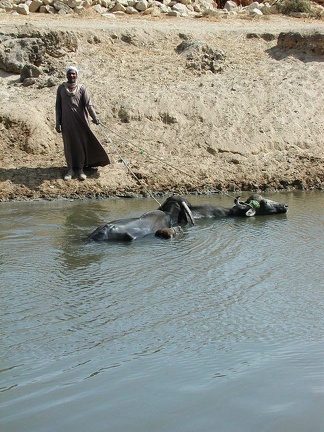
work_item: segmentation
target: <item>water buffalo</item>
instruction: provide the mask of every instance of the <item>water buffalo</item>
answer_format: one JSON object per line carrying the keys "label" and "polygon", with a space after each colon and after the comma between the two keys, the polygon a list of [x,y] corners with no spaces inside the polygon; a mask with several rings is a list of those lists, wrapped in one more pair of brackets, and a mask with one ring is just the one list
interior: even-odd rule
{"label": "water buffalo", "polygon": [[120,219],[112,221],[98,228],[87,237],[91,240],[100,241],[131,241],[142,238],[149,235],[153,235],[162,236],[170,238],[179,230],[177,228],[169,231],[165,228],[172,228],[174,224],[182,222],[190,223],[194,225],[194,219],[186,201],[182,198],[177,196],[173,196],[168,198],[157,210],[148,212],[137,218]]}
{"label": "water buffalo", "polygon": [[288,209],[288,204],[280,203],[264,198],[258,194],[253,194],[244,202],[240,202],[239,197],[234,200],[234,206],[230,208],[220,207],[222,206],[204,205],[191,205],[189,202],[188,205],[195,219],[196,218],[210,218],[233,217],[239,216],[244,217],[249,217],[257,215],[269,215],[283,213],[287,213]]}

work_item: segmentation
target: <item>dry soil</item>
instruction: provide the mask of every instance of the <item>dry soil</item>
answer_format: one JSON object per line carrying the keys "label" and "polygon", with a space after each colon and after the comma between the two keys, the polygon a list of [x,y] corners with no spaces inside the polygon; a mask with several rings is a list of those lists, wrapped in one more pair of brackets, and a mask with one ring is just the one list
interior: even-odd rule
{"label": "dry soil", "polygon": [[[78,42],[78,49],[55,59],[52,86],[41,85],[23,86],[17,75],[0,70],[0,130],[0,201],[15,199],[104,197],[199,192],[257,190],[266,191],[300,189],[323,189],[324,74],[323,57],[310,49],[284,50],[277,45],[280,32],[323,32],[324,22],[271,15],[257,20],[234,17],[226,19],[202,18],[179,18],[119,17],[114,20],[92,15],[85,17],[68,16],[64,17],[33,14],[25,17],[2,15],[0,19],[1,32],[14,34],[23,29],[31,30],[72,32]],[[57,85],[64,80],[65,66],[75,64],[80,70],[79,80],[87,86],[103,126],[92,126],[113,161],[111,165],[88,172],[88,179],[83,182],[76,179],[64,181],[65,163],[61,136],[55,132],[54,105]],[[224,54],[219,71],[201,70],[188,61],[187,53],[179,53],[177,47],[185,40],[201,43]]]}

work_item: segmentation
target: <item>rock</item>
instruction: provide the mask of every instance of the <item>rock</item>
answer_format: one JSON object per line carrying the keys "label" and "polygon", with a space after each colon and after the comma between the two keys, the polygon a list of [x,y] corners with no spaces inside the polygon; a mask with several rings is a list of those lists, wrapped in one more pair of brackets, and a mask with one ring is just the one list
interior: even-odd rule
{"label": "rock", "polygon": [[37,12],[43,4],[42,0],[34,0],[30,3],[29,7],[29,11],[33,13],[33,12]]}
{"label": "rock", "polygon": [[224,66],[225,54],[222,50],[215,50],[206,44],[202,42],[188,39],[183,41],[177,46],[176,50],[178,53],[186,55],[187,63],[186,61],[187,68],[192,69],[199,71],[210,71],[214,73],[222,71]]}
{"label": "rock", "polygon": [[117,2],[114,7],[109,11],[112,12],[124,12],[125,14],[126,10],[126,7],[121,4],[122,3]]}
{"label": "rock", "polygon": [[237,11],[239,9],[237,5],[234,1],[233,1],[230,0],[225,3],[224,8],[225,9],[230,12],[233,11]]}
{"label": "rock", "polygon": [[61,14],[66,14],[73,13],[73,9],[72,9],[66,4],[61,1],[57,0],[53,3],[54,8]]}
{"label": "rock", "polygon": [[304,52],[312,52],[317,55],[324,55],[324,33],[316,32],[305,33],[293,32],[283,32],[279,34],[277,45],[278,48],[286,50],[296,50]]}
{"label": "rock", "polygon": [[178,11],[174,10],[170,10],[168,13],[169,16],[180,17],[180,13]]}
{"label": "rock", "polygon": [[33,85],[36,83],[36,79],[34,78],[27,78],[23,80],[23,86],[25,87]]}
{"label": "rock", "polygon": [[58,85],[61,83],[57,79],[53,77],[49,77],[48,79],[42,80],[41,81],[41,77],[38,81],[38,88],[51,87],[53,87]]}
{"label": "rock", "polygon": [[170,7],[162,3],[157,2],[156,7],[154,7],[154,11],[156,11],[157,7],[160,11],[161,12],[166,14],[169,13],[171,9],[170,8]]}
{"label": "rock", "polygon": [[72,52],[76,52],[78,45],[78,41],[76,36],[74,32],[68,31],[51,31],[45,33],[42,38],[45,44],[47,54],[52,57],[57,58],[63,57],[67,53]]}
{"label": "rock", "polygon": [[130,14],[134,15],[139,13],[135,8],[131,6],[127,6],[125,12],[125,13],[130,15]]}
{"label": "rock", "polygon": [[123,16],[121,17],[125,16],[125,12],[121,11],[116,11],[112,13],[116,16]]}
{"label": "rock", "polygon": [[102,7],[100,4],[97,4],[91,8],[97,12],[97,13],[101,14],[107,12],[107,9]]}
{"label": "rock", "polygon": [[45,7],[46,12],[50,14],[57,14],[57,10],[53,7],[55,6],[47,5]]}
{"label": "rock", "polygon": [[68,0],[67,5],[71,8],[73,9],[77,7],[77,6],[81,7],[83,2],[83,0]]}
{"label": "rock", "polygon": [[82,6],[86,9],[89,9],[92,5],[92,0],[85,0],[82,2]]}
{"label": "rock", "polygon": [[249,5],[244,7],[244,10],[251,12],[255,9],[261,9],[262,5],[261,4],[257,2],[254,2]]}
{"label": "rock", "polygon": [[2,9],[6,11],[7,12],[9,12],[13,10],[13,3],[12,3],[8,0],[1,0],[0,3],[0,9]]}
{"label": "rock", "polygon": [[109,19],[116,19],[116,16],[112,13],[105,13],[101,15],[104,16],[102,17]]}
{"label": "rock", "polygon": [[29,15],[30,11],[29,13],[29,8],[27,4],[21,3],[15,6],[15,10],[18,14],[23,15]]}
{"label": "rock", "polygon": [[41,70],[36,66],[31,64],[25,64],[22,69],[20,76],[20,81],[23,82],[24,82],[25,79],[30,78],[37,78],[41,74]]}
{"label": "rock", "polygon": [[145,11],[143,13],[144,15],[151,14],[153,18],[154,17],[160,17],[162,14],[163,13],[167,14],[169,11],[169,9],[164,5],[160,5],[165,8],[167,9],[163,10],[161,10],[163,9],[156,6],[152,7],[150,7]]}
{"label": "rock", "polygon": [[180,3],[176,3],[172,8],[172,10],[177,12],[182,16],[187,16],[189,12],[187,7],[184,4]]}
{"label": "rock", "polygon": [[249,14],[255,17],[260,16],[264,15],[263,14],[261,10],[256,8],[251,10],[250,9]]}
{"label": "rock", "polygon": [[85,12],[85,8],[81,5],[79,6],[77,6],[73,8],[73,11],[78,14],[80,15],[84,13]]}
{"label": "rock", "polygon": [[249,39],[254,39],[252,38],[261,39],[261,38],[268,42],[277,39],[277,37],[275,34],[271,33],[261,33],[263,34],[255,33],[247,33],[246,37]]}
{"label": "rock", "polygon": [[145,0],[141,0],[137,2],[136,1],[135,8],[136,10],[140,12],[141,12],[145,11],[148,7],[148,2]]}
{"label": "rock", "polygon": [[45,52],[45,46],[41,39],[35,38],[21,38],[19,39],[10,39],[3,42],[0,46],[0,68],[8,72],[17,73],[21,73],[22,70],[25,64],[33,64],[38,66],[42,63]]}

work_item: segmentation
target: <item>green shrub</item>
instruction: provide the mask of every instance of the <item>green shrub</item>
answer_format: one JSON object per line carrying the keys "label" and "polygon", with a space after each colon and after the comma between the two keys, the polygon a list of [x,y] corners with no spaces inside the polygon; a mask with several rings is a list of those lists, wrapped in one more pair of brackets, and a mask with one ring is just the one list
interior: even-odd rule
{"label": "green shrub", "polygon": [[261,9],[261,13],[262,11],[263,15],[270,15],[271,13],[271,8],[266,6],[262,6]]}
{"label": "green shrub", "polygon": [[309,0],[285,0],[280,4],[279,8],[279,12],[286,15],[289,15],[293,13],[310,13],[312,8],[311,9],[311,4]]}

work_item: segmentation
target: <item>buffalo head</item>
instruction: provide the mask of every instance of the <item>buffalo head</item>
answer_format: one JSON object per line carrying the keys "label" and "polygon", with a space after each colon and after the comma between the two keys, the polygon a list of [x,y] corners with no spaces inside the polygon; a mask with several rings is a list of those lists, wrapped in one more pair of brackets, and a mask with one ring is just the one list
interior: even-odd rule
{"label": "buffalo head", "polygon": [[251,206],[255,209],[256,215],[264,215],[283,214],[288,212],[288,205],[284,203],[279,203],[269,199],[264,198],[258,194],[252,194],[244,203]]}
{"label": "buffalo head", "polygon": [[235,204],[232,209],[233,214],[236,216],[248,216],[248,217],[256,215],[270,215],[283,213],[287,213],[288,209],[288,205],[284,203],[279,203],[269,199],[264,198],[258,194],[253,194],[244,202],[239,201],[239,197],[234,200]]}
{"label": "buffalo head", "polygon": [[237,197],[234,201],[235,204],[231,210],[232,210],[232,212],[231,216],[243,216],[250,217],[255,215],[256,214],[256,210],[251,204],[244,202],[240,202],[239,199],[241,197]]}
{"label": "buffalo head", "polygon": [[189,222],[194,226],[194,218],[187,202],[184,198],[177,196],[172,196],[167,198],[165,202],[160,206],[159,210],[160,210],[170,215],[171,222],[171,226],[176,223],[180,223],[184,221],[184,222],[189,223]]}

